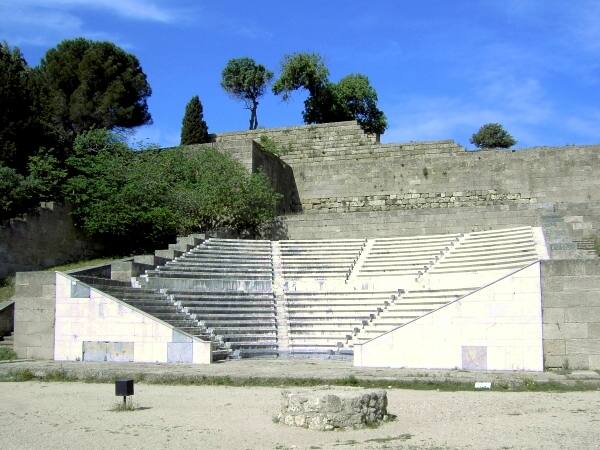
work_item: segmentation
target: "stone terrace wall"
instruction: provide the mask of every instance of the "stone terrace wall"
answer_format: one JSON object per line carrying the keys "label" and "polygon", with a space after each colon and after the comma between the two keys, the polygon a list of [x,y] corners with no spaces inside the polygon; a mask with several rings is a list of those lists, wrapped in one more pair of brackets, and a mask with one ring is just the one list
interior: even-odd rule
{"label": "stone terrace wall", "polygon": [[46,203],[36,211],[11,220],[0,226],[0,278],[21,271],[28,271],[41,269],[76,260],[93,257],[102,253],[102,249],[98,244],[87,239],[74,227],[69,208],[58,204]]}
{"label": "stone terrace wall", "polygon": [[542,289],[544,352],[545,367],[600,370],[600,264],[593,260],[553,260],[542,262]]}
{"label": "stone terrace wall", "polygon": [[293,202],[286,200],[286,211],[302,210],[302,214],[289,214],[279,219],[274,236],[286,236],[292,239],[405,235],[476,230],[518,225],[544,226],[544,217],[562,215],[578,239],[596,236],[600,227],[600,146],[539,147],[515,151],[498,149],[470,152],[451,140],[394,144],[378,144],[376,136],[366,135],[355,121],[338,123],[226,133],[215,136],[215,144],[241,162],[250,170],[255,170],[256,158],[252,159],[253,143],[265,135],[275,140],[286,153],[281,158],[287,173],[290,166],[293,174],[284,176],[293,183],[277,181],[276,164],[268,164],[274,185],[291,187]]}
{"label": "stone terrace wall", "polygon": [[444,141],[425,145],[412,146],[413,150],[405,151],[403,146],[372,146],[373,153],[366,153],[359,149],[320,157],[282,158],[292,166],[303,206],[307,209],[324,209],[337,211],[352,211],[430,208],[432,198],[451,206],[484,206],[529,203],[543,203],[600,201],[600,146],[526,149],[515,152],[499,150],[468,152],[455,144]]}
{"label": "stone terrace wall", "polygon": [[356,121],[332,123],[291,127],[250,130],[241,132],[232,132],[218,134],[215,139],[216,144],[222,144],[225,148],[236,147],[242,143],[254,140],[259,140],[263,135],[275,140],[285,152],[292,153],[298,152],[312,155],[317,154],[326,154],[340,147],[376,143],[377,136],[365,134]]}
{"label": "stone terrace wall", "polygon": [[541,216],[562,211],[567,215],[580,214],[583,224],[578,237],[588,237],[597,233],[600,226],[600,146],[525,149],[518,151],[495,150],[468,152],[450,141],[424,143],[373,145],[339,149],[324,156],[288,155],[282,157],[293,169],[304,214],[284,217],[288,235],[292,239],[310,238],[355,237],[396,234],[418,234],[432,232],[468,231],[472,229],[485,229],[502,225],[540,225]]}

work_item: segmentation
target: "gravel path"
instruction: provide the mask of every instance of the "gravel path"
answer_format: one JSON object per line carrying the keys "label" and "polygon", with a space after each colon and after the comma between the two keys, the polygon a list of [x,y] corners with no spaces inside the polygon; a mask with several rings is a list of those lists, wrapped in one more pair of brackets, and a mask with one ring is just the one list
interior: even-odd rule
{"label": "gravel path", "polygon": [[273,423],[272,416],[278,410],[281,388],[239,388],[235,387],[136,385],[135,403],[140,408],[132,412],[114,412],[110,410],[117,401],[112,384],[54,383],[26,382],[22,383],[0,383],[0,447],[4,449],[39,448],[74,449],[118,448],[285,449],[289,448],[316,449],[374,448],[443,449],[467,448],[472,449],[577,449],[600,448],[600,392],[542,393],[450,392],[398,390],[388,390],[389,412],[397,415],[397,420],[375,429],[354,430],[341,432],[315,432]]}

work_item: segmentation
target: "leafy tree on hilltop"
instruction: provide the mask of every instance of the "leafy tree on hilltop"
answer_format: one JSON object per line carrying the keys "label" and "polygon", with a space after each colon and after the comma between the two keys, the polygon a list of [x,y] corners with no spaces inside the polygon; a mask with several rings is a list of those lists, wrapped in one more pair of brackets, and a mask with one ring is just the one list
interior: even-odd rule
{"label": "leafy tree on hilltop", "polygon": [[198,96],[193,96],[186,106],[185,113],[182,124],[181,137],[181,145],[199,144],[209,142],[208,128],[203,116],[203,110],[202,105]]}
{"label": "leafy tree on hilltop", "polygon": [[231,59],[227,64],[222,73],[221,85],[226,92],[245,103],[245,107],[251,111],[249,126],[251,130],[258,128],[257,109],[259,103],[257,99],[264,94],[267,86],[273,77],[273,73],[260,64],[257,64],[252,58],[239,58],[235,59]]}
{"label": "leafy tree on hilltop", "polygon": [[334,87],[343,119],[341,120],[350,120],[355,119],[367,133],[371,133],[382,134],[387,127],[387,121],[385,115],[377,106],[378,97],[376,91],[371,85],[367,77],[361,74],[352,74],[341,79]]}
{"label": "leafy tree on hilltop", "polygon": [[384,114],[377,106],[377,94],[366,76],[359,74],[348,75],[337,83],[333,83],[328,80],[329,72],[321,56],[314,53],[298,53],[284,56],[280,77],[273,84],[273,92],[277,95],[282,95],[284,100],[288,100],[292,92],[302,88],[307,90],[309,94],[304,104],[303,118],[306,123],[325,123],[339,121],[356,120],[366,132],[382,134],[388,125]]}
{"label": "leafy tree on hilltop", "polygon": [[33,109],[34,103],[34,95],[31,82],[31,71],[21,53],[18,49],[9,47],[7,43],[0,43],[0,163],[13,168],[22,173],[25,169],[29,155],[33,154],[39,145],[37,125]]}
{"label": "leafy tree on hilltop", "polygon": [[501,124],[495,123],[489,123],[482,126],[477,133],[473,134],[470,140],[470,142],[478,148],[509,148],[518,142],[505,130]]}
{"label": "leafy tree on hilltop", "polygon": [[45,106],[49,111],[54,125],[67,143],[72,143],[76,134],[94,128],[129,128],[152,122],[146,100],[151,94],[151,89],[137,58],[110,42],[99,42],[78,38],[64,41],[46,53],[38,69],[45,96]]}
{"label": "leafy tree on hilltop", "polygon": [[277,95],[281,94],[284,100],[288,100],[292,92],[301,88],[307,89],[311,97],[318,95],[329,83],[328,79],[329,71],[320,55],[315,53],[296,53],[289,55],[285,55],[281,64],[281,72],[280,76],[275,82],[273,86],[273,92]]}

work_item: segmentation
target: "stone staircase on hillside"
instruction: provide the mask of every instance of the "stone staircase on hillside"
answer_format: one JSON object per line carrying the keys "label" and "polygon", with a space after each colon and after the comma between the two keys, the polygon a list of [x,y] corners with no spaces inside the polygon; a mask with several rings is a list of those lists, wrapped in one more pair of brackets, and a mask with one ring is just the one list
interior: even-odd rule
{"label": "stone staircase on hillside", "polygon": [[250,241],[210,238],[165,264],[148,271],[140,277],[141,284],[154,289],[162,289],[210,291],[235,291],[242,290],[247,292],[264,293],[271,293],[273,273],[271,245],[269,241]]}
{"label": "stone staircase on hillside", "polygon": [[278,354],[277,302],[273,290],[274,274],[271,241],[210,238],[163,265],[147,271],[140,279],[142,285],[158,289],[185,312],[192,315],[210,334],[225,343],[232,351],[232,357],[272,357]]}
{"label": "stone staircase on hillside", "polygon": [[[354,344],[364,342],[410,322],[540,259],[539,231],[528,226],[507,229],[455,234],[373,239],[278,241],[243,241],[231,239],[209,239],[142,276],[137,289],[128,283],[85,276],[80,279],[188,333],[213,342],[225,354],[228,350],[233,357],[273,357],[277,356],[347,358],[352,355]],[[248,289],[256,279],[266,283],[258,289]],[[164,279],[171,281],[167,286],[156,283]]]}
{"label": "stone staircase on hillside", "polygon": [[400,293],[397,299],[366,324],[355,336],[352,343],[362,343],[408,323],[418,318],[466,295],[487,284],[540,259],[531,227],[518,227],[510,229],[467,233],[461,236],[415,280],[416,285]]}
{"label": "stone staircase on hillside", "polygon": [[296,150],[283,154],[280,158],[290,165],[306,164],[315,165],[330,161],[343,161],[344,159],[353,160],[364,158],[370,159],[374,158],[397,157],[400,153],[404,156],[425,155],[436,155],[460,152],[464,152],[464,148],[450,139],[445,141],[417,142],[411,142],[400,144],[382,144],[374,142],[358,142],[354,144],[344,143],[334,145],[330,145],[321,149],[300,150]]}
{"label": "stone staircase on hillside", "polygon": [[397,294],[397,291],[348,291],[298,292],[286,292],[289,327],[289,342],[290,354],[294,356],[309,356],[324,355],[328,357],[347,357],[352,354],[348,344],[355,330],[374,318],[375,314],[392,301]]}
{"label": "stone staircase on hillside", "polygon": [[281,256],[281,269],[282,275],[286,280],[311,279],[319,279],[324,278],[337,279],[345,283],[366,244],[366,239],[356,239],[354,240],[293,240],[279,241],[279,249]]}
{"label": "stone staircase on hillside", "polygon": [[213,337],[225,343],[232,352],[232,357],[272,357],[278,355],[278,333],[275,298],[272,293],[220,292],[180,291],[171,290],[165,292],[168,298],[190,315]]}

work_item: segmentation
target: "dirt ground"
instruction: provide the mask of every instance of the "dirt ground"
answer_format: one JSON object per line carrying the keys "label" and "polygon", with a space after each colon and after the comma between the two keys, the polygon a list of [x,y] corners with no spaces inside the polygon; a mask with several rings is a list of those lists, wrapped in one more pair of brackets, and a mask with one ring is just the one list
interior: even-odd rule
{"label": "dirt ground", "polygon": [[432,391],[388,390],[389,412],[398,416],[396,420],[374,429],[326,432],[316,432],[275,423],[271,420],[279,406],[281,388],[252,388],[197,386],[169,386],[137,384],[134,402],[139,409],[129,412],[116,412],[111,410],[117,401],[112,384],[22,382],[18,383],[0,383],[0,449],[43,448],[68,449],[124,448],[229,449],[341,449],[350,448],[457,449],[583,449],[600,448],[600,392],[550,393],[442,392]]}

